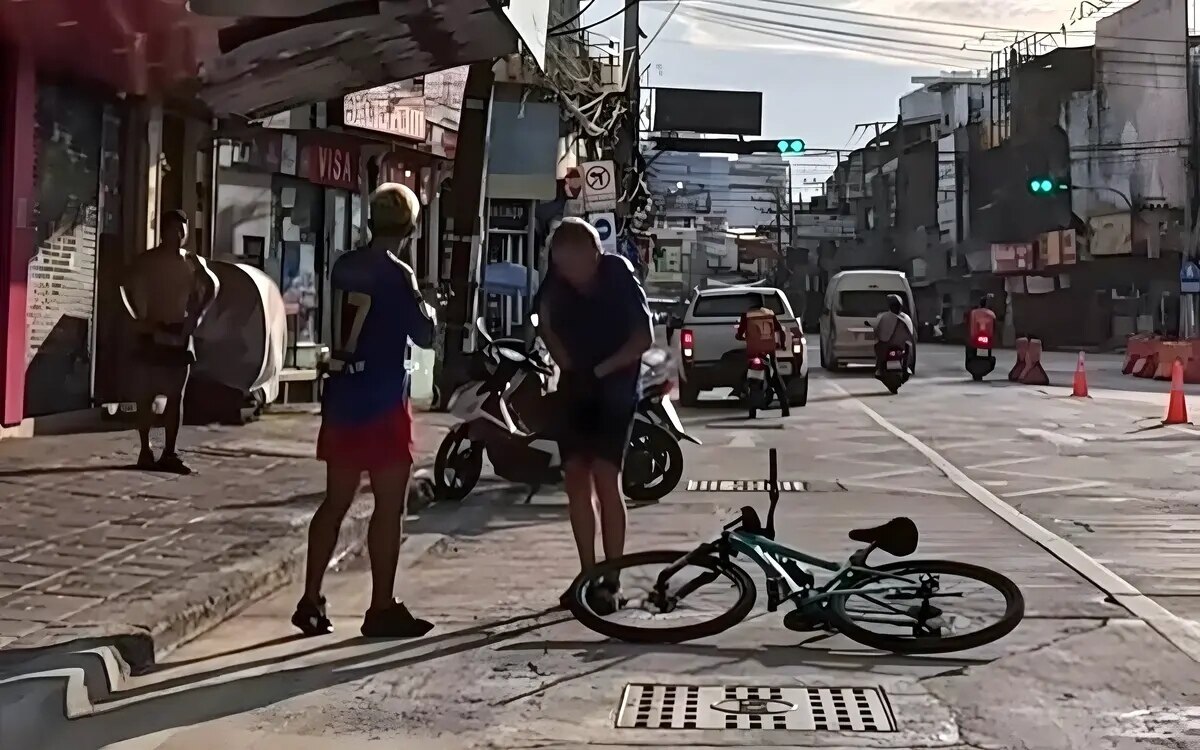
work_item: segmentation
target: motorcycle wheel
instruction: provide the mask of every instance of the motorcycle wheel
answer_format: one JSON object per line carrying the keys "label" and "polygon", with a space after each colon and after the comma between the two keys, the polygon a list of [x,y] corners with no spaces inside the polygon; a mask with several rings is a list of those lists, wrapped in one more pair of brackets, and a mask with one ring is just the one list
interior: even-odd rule
{"label": "motorcycle wheel", "polygon": [[658,501],[676,488],[682,476],[683,466],[683,454],[678,442],[671,434],[659,427],[641,422],[635,422],[627,453],[627,463],[634,452],[642,453],[650,465],[649,475],[637,476],[627,473],[622,474],[623,492],[628,499],[641,502]]}
{"label": "motorcycle wheel", "polygon": [[435,495],[438,499],[459,502],[465,499],[476,485],[482,473],[484,446],[480,443],[470,440],[466,423],[452,429],[446,436],[439,447],[434,461],[434,485]]}

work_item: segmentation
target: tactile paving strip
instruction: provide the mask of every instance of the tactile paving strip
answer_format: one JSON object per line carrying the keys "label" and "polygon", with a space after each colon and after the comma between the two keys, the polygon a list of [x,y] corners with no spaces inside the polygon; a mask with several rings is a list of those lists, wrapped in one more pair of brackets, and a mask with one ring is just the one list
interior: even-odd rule
{"label": "tactile paving strip", "polygon": [[686,685],[628,684],[625,689],[616,723],[616,728],[639,729],[760,730],[883,732],[897,731],[894,716],[883,689],[868,687],[830,688],[826,687],[699,686]]}

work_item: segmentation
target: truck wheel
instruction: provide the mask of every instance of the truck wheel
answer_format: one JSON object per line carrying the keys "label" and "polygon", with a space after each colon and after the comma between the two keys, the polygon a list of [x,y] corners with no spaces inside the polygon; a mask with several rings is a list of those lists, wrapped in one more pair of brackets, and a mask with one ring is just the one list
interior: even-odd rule
{"label": "truck wheel", "polygon": [[680,386],[679,397],[680,405],[687,407],[692,407],[697,404],[699,397],[699,390],[697,387],[684,384]]}

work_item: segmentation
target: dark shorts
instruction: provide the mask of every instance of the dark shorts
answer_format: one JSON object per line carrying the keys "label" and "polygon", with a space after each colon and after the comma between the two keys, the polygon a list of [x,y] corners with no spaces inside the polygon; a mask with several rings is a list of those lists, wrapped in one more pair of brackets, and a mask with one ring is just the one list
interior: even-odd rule
{"label": "dark shorts", "polygon": [[594,380],[586,380],[564,373],[558,386],[563,411],[559,439],[559,448],[564,462],[572,458],[596,459],[621,467],[630,437],[636,406],[636,387],[614,382],[600,383]]}
{"label": "dark shorts", "polygon": [[139,336],[133,356],[137,366],[137,386],[139,393],[139,400],[152,400],[157,397],[175,398],[181,397],[186,387],[194,357],[190,348],[166,346],[156,342],[151,335]]}

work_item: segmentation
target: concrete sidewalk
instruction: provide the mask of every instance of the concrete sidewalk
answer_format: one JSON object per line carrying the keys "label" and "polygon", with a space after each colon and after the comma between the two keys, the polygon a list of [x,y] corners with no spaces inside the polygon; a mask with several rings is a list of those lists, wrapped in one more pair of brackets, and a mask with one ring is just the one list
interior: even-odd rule
{"label": "concrete sidewalk", "polygon": [[[116,643],[135,669],[263,595],[292,581],[302,569],[307,519],[323,497],[323,468],[313,457],[318,420],[314,413],[271,414],[248,427],[185,427],[180,450],[196,473],[186,478],[134,470],[138,443],[132,430],[0,441],[0,622],[0,672],[33,654],[27,650],[90,642]],[[447,414],[418,414],[419,464],[430,460],[450,422]],[[353,553],[362,545],[371,503],[356,505],[342,532],[340,554]],[[429,499],[428,488],[414,488],[413,504]]]}

